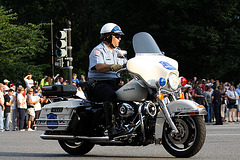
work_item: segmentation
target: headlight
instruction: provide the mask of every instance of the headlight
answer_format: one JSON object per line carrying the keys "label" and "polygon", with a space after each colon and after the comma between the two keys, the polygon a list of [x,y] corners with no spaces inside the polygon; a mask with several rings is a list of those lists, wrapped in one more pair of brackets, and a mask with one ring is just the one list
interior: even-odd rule
{"label": "headlight", "polygon": [[180,82],[179,83],[179,79],[177,75],[173,73],[171,74],[170,75],[168,79],[168,83],[169,87],[173,90],[177,90]]}

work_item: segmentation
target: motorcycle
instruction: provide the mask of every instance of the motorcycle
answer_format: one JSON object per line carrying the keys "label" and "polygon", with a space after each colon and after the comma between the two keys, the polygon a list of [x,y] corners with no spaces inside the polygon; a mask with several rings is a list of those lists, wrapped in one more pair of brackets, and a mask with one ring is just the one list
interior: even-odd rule
{"label": "motorcycle", "polygon": [[[133,36],[133,47],[135,52],[135,56],[127,61],[126,68],[121,70],[127,70],[133,79],[116,91],[117,97],[117,108],[115,112],[115,129],[124,128],[127,130],[126,134],[109,139],[105,122],[103,107],[103,103],[83,99],[75,97],[76,89],[75,85],[50,85],[42,87],[43,95],[54,101],[44,106],[41,111],[40,118],[36,120],[36,129],[44,131],[40,137],[45,140],[57,140],[64,151],[72,155],[83,155],[89,152],[95,145],[108,146],[144,146],[152,144],[161,145],[171,154],[176,157],[191,157],[198,153],[204,143],[206,135],[206,130],[203,116],[207,113],[204,107],[192,101],[183,99],[181,91],[181,87],[186,84],[186,79],[179,76],[177,61],[166,56],[160,50],[152,36],[145,32],[140,32]],[[88,91],[88,84],[83,82],[80,85]],[[126,52],[119,52],[118,57],[123,59]]]}

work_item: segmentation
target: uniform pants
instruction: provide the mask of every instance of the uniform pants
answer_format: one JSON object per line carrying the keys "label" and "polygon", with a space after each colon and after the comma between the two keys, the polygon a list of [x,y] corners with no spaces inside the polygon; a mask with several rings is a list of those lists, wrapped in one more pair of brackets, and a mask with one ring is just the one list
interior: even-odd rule
{"label": "uniform pants", "polygon": [[117,96],[115,92],[117,90],[122,86],[113,83],[105,82],[97,82],[95,86],[94,88],[93,86],[91,93],[92,91],[92,95],[94,99],[94,100],[104,102],[112,102],[114,104],[116,100]]}

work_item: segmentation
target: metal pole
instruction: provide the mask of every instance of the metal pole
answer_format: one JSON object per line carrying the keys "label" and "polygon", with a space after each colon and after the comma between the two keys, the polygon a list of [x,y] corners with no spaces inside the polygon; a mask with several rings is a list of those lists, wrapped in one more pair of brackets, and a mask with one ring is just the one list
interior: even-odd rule
{"label": "metal pole", "polygon": [[55,64],[54,66],[55,61],[54,57],[55,59],[54,54],[54,49],[53,45],[54,47],[53,40],[53,22],[51,18],[51,45],[52,59],[52,65],[51,63],[52,67],[52,84],[54,84],[55,83],[54,76],[55,75],[54,70]]}
{"label": "metal pole", "polygon": [[68,34],[68,41],[67,39],[68,43],[67,41],[69,47],[70,47],[68,50],[68,56],[70,60],[69,61],[69,67],[70,65],[69,70],[69,84],[72,84],[72,54],[71,39],[71,22],[69,19],[67,22],[67,26],[68,32],[67,30]]}

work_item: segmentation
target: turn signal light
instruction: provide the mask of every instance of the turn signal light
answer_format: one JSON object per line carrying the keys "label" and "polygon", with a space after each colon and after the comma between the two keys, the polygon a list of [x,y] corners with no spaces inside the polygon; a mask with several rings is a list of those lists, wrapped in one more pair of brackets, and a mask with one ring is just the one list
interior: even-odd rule
{"label": "turn signal light", "polygon": [[182,93],[180,93],[180,99],[184,99],[184,94]]}
{"label": "turn signal light", "polygon": [[161,92],[158,96],[159,100],[163,100],[163,94]]}
{"label": "turn signal light", "polygon": [[187,79],[182,77],[181,80],[181,85],[184,86],[187,84]]}
{"label": "turn signal light", "polygon": [[198,105],[199,108],[206,108],[202,105]]}

